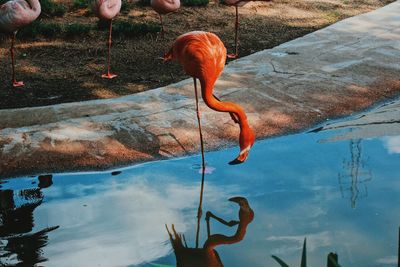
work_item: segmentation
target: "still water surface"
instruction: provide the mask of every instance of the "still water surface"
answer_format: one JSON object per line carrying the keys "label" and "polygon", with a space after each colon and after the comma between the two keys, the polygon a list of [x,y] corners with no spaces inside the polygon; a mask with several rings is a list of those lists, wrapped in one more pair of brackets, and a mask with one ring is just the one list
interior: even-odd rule
{"label": "still water surface", "polygon": [[[227,200],[236,196],[245,197],[254,213],[254,219],[248,226],[244,240],[231,245],[222,245],[215,248],[224,266],[279,266],[270,256],[277,255],[292,266],[299,266],[303,239],[307,237],[307,260],[309,266],[326,266],[326,255],[330,252],[337,252],[341,266],[359,267],[364,266],[397,266],[398,240],[398,228],[400,224],[400,136],[327,142],[323,141],[337,132],[326,132],[297,134],[257,142],[245,164],[234,166],[226,165],[237,152],[235,148],[205,154],[208,168],[205,177],[203,208],[198,245],[202,247],[207,238],[205,215],[207,210],[227,221],[238,220],[239,204]],[[165,225],[171,230],[174,223],[177,233],[184,234],[188,247],[195,247],[201,175],[199,171],[200,156],[150,163],[112,171],[96,173],[60,174],[40,177],[23,177],[16,179],[3,180],[1,185],[0,264],[29,263],[43,261],[40,266],[162,266],[157,264],[175,266],[176,261]],[[229,227],[211,219],[211,232],[233,236],[238,226]]]}

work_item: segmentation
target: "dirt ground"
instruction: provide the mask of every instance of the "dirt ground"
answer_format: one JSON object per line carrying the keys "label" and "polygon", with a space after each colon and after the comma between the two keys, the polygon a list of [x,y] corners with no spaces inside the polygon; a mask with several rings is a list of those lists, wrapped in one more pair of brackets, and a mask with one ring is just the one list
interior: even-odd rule
{"label": "dirt ground", "polygon": [[[85,38],[65,39],[48,39],[39,37],[34,40],[18,40],[16,45],[17,53],[17,78],[25,82],[27,86],[15,89],[10,86],[11,70],[9,48],[10,42],[4,35],[0,40],[0,109],[40,106],[68,102],[117,97],[156,88],[188,78],[177,63],[162,64],[159,59],[178,35],[193,30],[202,30],[214,32],[223,40],[229,52],[233,52],[234,22],[235,9],[215,2],[210,2],[207,7],[181,7],[177,12],[163,17],[167,32],[163,40],[156,33],[134,38],[117,37],[113,39],[112,56],[112,71],[119,76],[111,80],[105,80],[99,77],[103,71],[107,53],[106,42],[108,31],[94,31]],[[394,1],[388,0],[321,0],[317,1],[303,0],[296,1],[284,0],[278,0],[271,2],[252,2],[239,9],[240,19],[239,39],[240,43],[240,56],[245,56],[264,49],[268,49],[326,26],[345,18],[376,9]],[[149,7],[143,7],[134,2],[128,2],[128,11],[118,16],[116,20],[132,19],[139,22],[149,22],[158,23],[158,15]],[[63,18],[42,19],[70,23],[78,21],[82,23],[96,23],[97,18],[90,16],[84,16],[84,9],[65,13]]]}

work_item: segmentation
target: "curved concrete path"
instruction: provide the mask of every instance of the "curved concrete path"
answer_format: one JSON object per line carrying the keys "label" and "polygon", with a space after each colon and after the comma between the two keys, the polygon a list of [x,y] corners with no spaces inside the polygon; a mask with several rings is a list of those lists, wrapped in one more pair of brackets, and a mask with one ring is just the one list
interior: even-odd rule
{"label": "curved concrete path", "polygon": [[[216,94],[223,100],[233,101],[243,105],[248,114],[250,123],[260,138],[302,130],[330,118],[350,114],[365,108],[376,102],[396,95],[400,89],[400,0],[378,10],[351,18],[269,50],[265,50],[229,63],[216,86]],[[53,172],[73,171],[87,169],[100,169],[139,162],[198,153],[199,146],[192,80],[188,79],[173,85],[119,98],[57,105],[53,106],[0,111],[0,177]],[[207,151],[237,144],[238,128],[231,120],[228,114],[214,112],[201,105]]]}

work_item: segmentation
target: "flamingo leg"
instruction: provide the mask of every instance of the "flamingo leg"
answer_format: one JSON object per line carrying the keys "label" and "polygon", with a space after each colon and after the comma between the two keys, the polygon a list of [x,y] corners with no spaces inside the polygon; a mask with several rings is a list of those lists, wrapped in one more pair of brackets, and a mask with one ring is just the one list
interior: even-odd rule
{"label": "flamingo leg", "polygon": [[162,17],[162,16],[160,13],[159,15],[161,26],[161,30],[160,34],[161,38],[164,38],[164,32],[165,34],[164,27]]}
{"label": "flamingo leg", "polygon": [[12,35],[11,39],[11,45],[10,50],[12,65],[12,86],[15,87],[20,87],[24,86],[24,83],[21,81],[16,81],[15,74],[15,60],[14,47],[16,35],[16,33],[15,31]]}
{"label": "flamingo leg", "polygon": [[196,242],[196,248],[198,248],[198,244],[200,227],[200,220],[202,216],[202,206],[204,187],[204,182],[206,163],[205,165],[204,145],[202,131],[201,124],[200,113],[198,95],[197,87],[196,78],[193,78],[195,91],[196,105],[196,111],[198,123],[199,132],[201,148],[202,162],[202,177],[200,194],[200,198],[197,216],[197,221]]}
{"label": "flamingo leg", "polygon": [[112,79],[118,76],[116,74],[112,74],[110,71],[111,54],[112,36],[112,20],[110,20],[109,32],[108,47],[108,51],[107,68],[107,72],[106,74],[102,74],[101,78]]}
{"label": "flamingo leg", "polygon": [[235,54],[228,54],[228,58],[230,58],[234,59],[238,57],[238,34],[239,20],[238,7],[239,6],[235,5],[236,18],[235,19]]}

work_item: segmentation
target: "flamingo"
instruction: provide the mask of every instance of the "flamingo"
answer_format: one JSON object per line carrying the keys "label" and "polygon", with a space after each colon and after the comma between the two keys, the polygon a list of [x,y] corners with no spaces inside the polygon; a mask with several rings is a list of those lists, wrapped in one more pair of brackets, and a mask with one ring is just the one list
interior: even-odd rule
{"label": "flamingo", "polygon": [[118,76],[117,75],[110,72],[111,49],[112,41],[112,21],[115,16],[120,12],[121,6],[121,0],[93,0],[92,3],[93,10],[95,14],[99,19],[108,21],[110,22],[109,27],[108,51],[107,69],[107,73],[103,74],[102,74],[101,78],[112,79]]}
{"label": "flamingo", "polygon": [[11,45],[10,49],[12,64],[12,87],[20,87],[25,85],[22,81],[16,81],[15,74],[15,63],[14,48],[15,40],[18,29],[29,24],[38,18],[41,12],[41,8],[40,4],[38,0],[11,0],[0,6],[0,31],[5,32],[11,36]]}
{"label": "flamingo", "polygon": [[[235,197],[228,200],[236,203],[240,206],[239,215],[239,221],[232,220],[228,222],[208,211],[206,217],[208,237],[203,246],[203,248],[188,248],[184,235],[179,235],[172,224],[172,234],[169,230],[167,226],[166,227],[176,258],[178,267],[186,267],[190,266],[203,267],[222,267],[223,264],[215,248],[220,245],[225,245],[237,243],[243,240],[246,234],[247,228],[254,218],[254,213],[245,197]],[[214,218],[219,222],[230,227],[237,225],[239,225],[234,235],[230,236],[219,234],[210,234],[209,218]]]}
{"label": "flamingo", "polygon": [[164,28],[163,24],[162,15],[170,13],[176,11],[180,6],[180,0],[151,0],[151,5],[152,7],[159,15],[161,26],[161,36],[164,36]]}
{"label": "flamingo", "polygon": [[202,97],[207,106],[212,109],[219,112],[229,112],[232,118],[240,127],[239,141],[240,147],[240,152],[237,158],[230,162],[230,165],[242,163],[247,159],[249,152],[255,141],[255,135],[253,131],[250,127],[247,121],[247,117],[242,107],[237,104],[230,102],[222,102],[213,95],[213,91],[215,83],[218,78],[223,71],[226,59],[226,49],[221,40],[213,33],[198,31],[194,31],[182,35],[177,38],[168,52],[164,56],[164,62],[171,60],[177,60],[182,65],[185,72],[189,75],[193,77],[196,100],[196,108],[200,137],[201,145],[203,145],[201,130],[200,116],[197,93],[197,86],[196,79],[200,79]]}
{"label": "flamingo", "polygon": [[230,58],[234,59],[238,57],[238,36],[239,18],[238,9],[240,6],[244,6],[246,4],[251,1],[259,1],[268,2],[273,0],[224,0],[224,3],[229,6],[235,6],[235,15],[236,13],[235,20],[235,53],[233,54],[228,54],[228,58]]}

